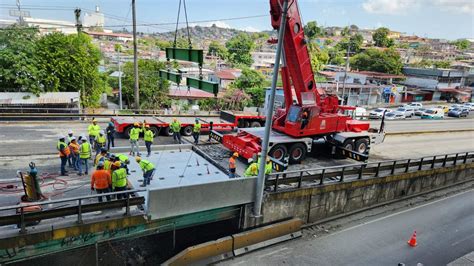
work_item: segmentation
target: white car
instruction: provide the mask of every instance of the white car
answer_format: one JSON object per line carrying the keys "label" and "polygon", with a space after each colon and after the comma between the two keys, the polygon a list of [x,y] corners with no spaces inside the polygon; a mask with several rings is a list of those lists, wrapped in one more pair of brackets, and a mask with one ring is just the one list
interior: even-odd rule
{"label": "white car", "polygon": [[391,112],[386,114],[385,117],[385,119],[390,120],[398,120],[405,119],[406,117],[403,112],[399,112],[395,111],[396,112]]}
{"label": "white car", "polygon": [[423,104],[421,103],[415,102],[413,102],[409,104],[404,107],[412,108],[416,110],[416,109],[423,108]]}
{"label": "white car", "polygon": [[384,108],[378,108],[369,112],[369,118],[374,119],[380,119],[382,118],[385,111],[388,113],[392,112],[391,110]]}
{"label": "white car", "polygon": [[415,115],[415,110],[411,107],[400,107],[398,108],[393,112],[403,114],[405,118],[407,117],[411,117]]}
{"label": "white car", "polygon": [[469,103],[465,103],[464,102],[463,107],[467,108],[471,111],[474,111],[474,103],[472,102],[467,102]]}
{"label": "white car", "polygon": [[444,110],[437,108],[433,108],[426,110],[421,117],[423,119],[443,119],[444,117]]}

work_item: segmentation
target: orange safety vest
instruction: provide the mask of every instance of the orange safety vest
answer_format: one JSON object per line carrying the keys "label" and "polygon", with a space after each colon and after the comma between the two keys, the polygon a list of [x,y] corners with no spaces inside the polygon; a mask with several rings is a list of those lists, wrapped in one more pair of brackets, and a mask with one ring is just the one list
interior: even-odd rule
{"label": "orange safety vest", "polygon": [[229,169],[236,169],[236,164],[234,156],[233,158],[232,156],[229,160]]}
{"label": "orange safety vest", "polygon": [[79,152],[79,145],[76,143],[72,143],[72,141],[69,145],[70,150],[75,154],[78,154]]}
{"label": "orange safety vest", "polygon": [[[57,148],[58,148],[60,158],[61,157],[68,157],[70,154],[70,150],[68,145],[64,142],[58,142]],[[64,145],[63,151],[61,151],[61,145]]]}

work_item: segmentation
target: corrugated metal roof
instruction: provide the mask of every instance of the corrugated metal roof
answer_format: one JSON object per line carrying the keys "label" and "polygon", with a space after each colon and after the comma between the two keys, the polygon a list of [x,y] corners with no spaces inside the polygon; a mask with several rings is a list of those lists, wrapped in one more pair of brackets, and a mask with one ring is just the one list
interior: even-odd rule
{"label": "corrugated metal roof", "polygon": [[31,104],[58,104],[69,103],[74,102],[75,103],[79,102],[79,96],[80,98],[79,92],[53,92],[43,93],[39,95],[39,97],[31,93],[15,92],[0,92],[0,104],[26,104],[24,105]]}

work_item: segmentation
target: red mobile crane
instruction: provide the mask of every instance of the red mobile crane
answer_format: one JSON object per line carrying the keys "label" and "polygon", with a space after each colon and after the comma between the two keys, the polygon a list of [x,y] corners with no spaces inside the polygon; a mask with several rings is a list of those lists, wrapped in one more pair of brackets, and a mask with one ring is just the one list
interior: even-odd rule
{"label": "red mobile crane", "polygon": [[[289,163],[296,163],[302,161],[316,142],[325,142],[340,150],[356,152],[348,154],[348,157],[366,159],[368,154],[370,144],[383,141],[384,134],[382,127],[374,134],[368,132],[370,126],[368,122],[353,119],[346,111],[355,110],[355,107],[339,105],[337,96],[317,87],[314,78],[298,5],[296,0],[290,1],[287,16],[283,41],[283,63],[281,70],[285,103],[285,108],[276,110],[273,119],[272,130],[269,141],[269,156],[280,161],[289,156]],[[249,159],[260,152],[264,129],[260,128],[241,129],[236,135],[221,135],[216,137],[225,147],[240,154],[244,158]],[[282,10],[283,0],[270,0],[270,6],[271,22],[274,29],[279,30],[282,17]]]}

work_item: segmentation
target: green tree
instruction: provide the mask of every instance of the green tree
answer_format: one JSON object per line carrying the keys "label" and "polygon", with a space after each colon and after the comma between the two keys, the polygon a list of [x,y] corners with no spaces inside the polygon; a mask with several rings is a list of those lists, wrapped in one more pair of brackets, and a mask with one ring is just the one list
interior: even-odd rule
{"label": "green tree", "polygon": [[246,94],[250,96],[250,105],[260,107],[264,102],[265,92],[265,88],[266,81],[264,76],[259,72],[255,70],[248,68],[244,68],[241,75],[236,79],[232,85],[232,87],[243,90]]}
{"label": "green tree", "polygon": [[36,41],[38,38],[38,28],[26,28],[14,25],[0,31],[0,91],[19,91],[32,92],[37,94],[43,91],[43,87],[39,79],[42,70],[37,67],[35,54],[36,52]]}
{"label": "green tree", "polygon": [[391,48],[383,50],[372,48],[358,54],[351,58],[351,68],[356,69],[369,71],[373,71],[385,73],[396,74],[400,74],[403,66],[399,53],[395,49]]}
{"label": "green tree", "polygon": [[359,53],[363,44],[363,42],[364,40],[362,35],[360,34],[353,34],[349,39],[347,38],[344,39],[336,45],[336,48],[342,51],[346,52],[348,47],[349,45],[351,53]]}
{"label": "green tree", "polygon": [[459,50],[465,50],[470,47],[471,44],[470,41],[469,41],[465,39],[461,39],[456,41],[453,43]]}
{"label": "green tree", "polygon": [[250,66],[253,62],[252,58],[251,53],[254,47],[254,43],[250,36],[244,33],[240,33],[232,38],[226,43],[226,47],[228,51],[228,59],[233,65],[240,64]]}
{"label": "green tree", "polygon": [[348,28],[347,26],[343,28],[341,32],[341,36],[349,36],[350,32],[349,26]]}
{"label": "green tree", "polygon": [[305,35],[308,39],[312,40],[318,37],[324,36],[324,30],[320,27],[318,26],[316,21],[309,21],[304,27],[304,31]]}
{"label": "green tree", "polygon": [[382,47],[389,47],[393,46],[394,42],[393,39],[389,38],[388,35],[390,34],[390,30],[389,29],[385,27],[380,27],[382,28],[378,28],[373,34],[372,37],[375,44],[375,46]]}
{"label": "green tree", "polygon": [[344,51],[342,51],[336,48],[331,48],[329,49],[328,50],[329,60],[329,64],[336,65],[343,65],[345,64],[345,60],[344,58],[345,54]]}
{"label": "green tree", "polygon": [[321,48],[315,44],[311,42],[308,46],[308,50],[311,60],[311,65],[314,72],[316,72],[321,71],[324,66],[325,65],[329,63],[329,55],[327,50]]}
{"label": "green tree", "polygon": [[[139,75],[139,90],[141,102],[140,107],[143,108],[159,108],[168,103],[169,101],[168,95],[169,91],[169,81],[160,79],[158,73],[160,69],[165,69],[165,63],[152,60],[139,59],[138,63]],[[123,68],[124,75],[122,87],[124,97],[129,105],[134,102],[134,77],[133,62],[126,62]]]}
{"label": "green tree", "polygon": [[227,54],[227,50],[225,46],[221,44],[217,41],[213,40],[209,45],[208,50],[208,55],[217,55],[219,58],[224,59],[226,58]]}

